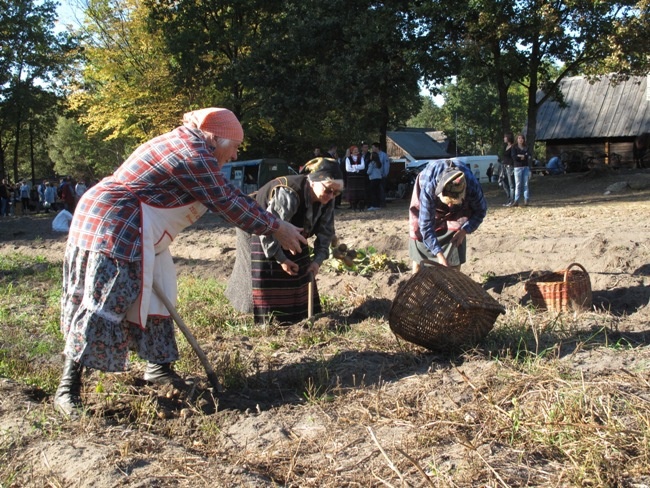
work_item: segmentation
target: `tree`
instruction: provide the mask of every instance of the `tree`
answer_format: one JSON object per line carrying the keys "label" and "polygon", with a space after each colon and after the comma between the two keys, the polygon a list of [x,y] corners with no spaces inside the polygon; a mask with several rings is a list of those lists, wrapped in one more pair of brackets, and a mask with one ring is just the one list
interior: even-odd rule
{"label": "tree", "polygon": [[[410,120],[408,125],[414,127],[430,127],[443,132],[451,139],[456,140],[459,148],[463,154],[477,155],[486,154],[497,154],[501,148],[503,133],[500,129],[500,117],[497,91],[493,83],[486,81],[479,84],[460,78],[454,83],[448,83],[440,87],[444,102],[441,107],[437,107],[429,97],[418,117]],[[516,84],[508,92],[509,105],[515,127],[524,127],[526,113],[526,92]]]}
{"label": "tree", "polygon": [[421,95],[422,102],[419,113],[407,121],[407,127],[424,128],[429,128],[437,130],[443,130],[442,128],[444,124],[444,118],[443,107],[437,106],[432,97],[428,95]]}
{"label": "tree", "polygon": [[47,143],[49,157],[54,162],[53,169],[60,175],[71,175],[79,179],[86,179],[95,180],[113,172],[125,159],[127,149],[122,138],[113,138],[107,141],[102,134],[89,135],[84,126],[77,122],[76,118],[60,116],[56,123],[56,129],[49,137]]}
{"label": "tree", "polygon": [[[9,144],[13,142],[13,176],[16,181],[19,177],[19,159],[27,154],[33,165],[35,127],[38,126],[37,118],[49,118],[58,105],[58,97],[49,94],[56,95],[59,90],[56,81],[64,69],[69,59],[68,55],[76,49],[74,39],[63,33],[58,35],[54,33],[54,14],[56,4],[49,0],[38,2],[27,0],[1,0],[0,5],[0,43],[2,47],[0,54],[0,160],[0,169],[2,176],[6,175],[6,155]],[[31,136],[27,138],[27,143],[22,138],[26,129]],[[41,125],[41,129],[47,131],[47,126]]]}
{"label": "tree", "polygon": [[[581,67],[591,63],[611,50],[606,40],[615,33],[617,22],[627,23],[633,12],[629,7],[632,3],[609,1],[594,2],[590,0],[557,0],[548,4],[539,0],[530,0],[522,3],[517,14],[520,35],[518,41],[523,47],[521,51],[526,58],[527,78],[516,80],[526,86],[528,92],[527,125],[526,137],[528,145],[532,148],[536,139],[537,115],[540,106],[553,97],[559,96],[559,83],[564,77],[578,73]],[[555,63],[560,63],[562,67],[556,76]]]}
{"label": "tree", "polygon": [[[476,0],[459,3],[455,1],[444,0],[426,5],[428,10],[440,16],[440,10],[455,12],[454,19],[448,26],[443,44],[435,43],[429,51],[434,53],[455,48],[461,60],[459,74],[466,78],[477,80],[491,78],[497,88],[501,110],[501,124],[504,131],[512,126],[507,94],[512,83],[520,84],[527,89],[527,139],[531,148],[535,141],[537,112],[540,106],[552,97],[560,97],[559,84],[564,77],[580,73],[583,68],[595,73],[603,69],[613,69],[622,73],[648,69],[648,0],[638,2],[605,0],[597,2],[590,0],[508,0]],[[428,22],[425,31],[430,31],[442,25]],[[432,55],[425,66],[433,67],[438,61]]]}
{"label": "tree", "polygon": [[257,0],[230,2],[150,2],[156,29],[163,35],[173,59],[175,78],[200,93],[211,93],[221,103],[234,110],[243,122],[248,143],[266,155],[275,154],[292,158],[307,154],[313,146],[334,140],[355,141],[385,135],[388,126],[406,119],[418,109],[418,72],[410,61],[408,40],[403,34],[406,18],[400,8],[407,2],[384,3],[365,0],[320,2],[316,0],[272,2]]}
{"label": "tree", "polygon": [[85,58],[82,69],[82,76],[69,99],[70,109],[74,111],[90,136],[99,135],[108,140],[118,139],[133,148],[145,140],[171,129],[179,124],[181,116],[188,104],[187,91],[174,85],[169,68],[169,58],[159,37],[151,35],[148,25],[149,10],[138,0],[89,0],[84,5],[85,22],[82,34]]}

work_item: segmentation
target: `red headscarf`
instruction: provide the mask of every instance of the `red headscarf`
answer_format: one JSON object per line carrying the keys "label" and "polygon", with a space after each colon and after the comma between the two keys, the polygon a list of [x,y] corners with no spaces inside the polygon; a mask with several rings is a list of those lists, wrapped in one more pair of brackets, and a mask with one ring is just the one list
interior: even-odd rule
{"label": "red headscarf", "polygon": [[189,127],[197,128],[218,138],[227,139],[241,143],[243,140],[244,135],[242,127],[236,116],[230,110],[223,108],[206,108],[186,113],[183,118],[183,124]]}

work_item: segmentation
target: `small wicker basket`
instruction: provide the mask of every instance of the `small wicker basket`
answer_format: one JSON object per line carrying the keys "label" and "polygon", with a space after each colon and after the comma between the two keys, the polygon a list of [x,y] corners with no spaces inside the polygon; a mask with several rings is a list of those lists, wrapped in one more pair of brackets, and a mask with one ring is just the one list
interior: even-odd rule
{"label": "small wicker basket", "polygon": [[[582,310],[591,308],[592,302],[592,292],[589,274],[583,266],[577,263],[572,263],[564,270],[544,274],[528,280],[525,285],[525,290],[529,293],[533,305],[539,308],[557,312],[572,310]],[[581,270],[570,270],[575,266]]]}
{"label": "small wicker basket", "polygon": [[406,340],[434,351],[445,352],[454,352],[466,347],[474,347],[487,335],[492,328],[499,314],[505,313],[505,308],[494,299],[477,283],[461,272],[432,261],[425,260],[417,273],[412,276],[398,292],[393,302],[389,315],[389,326],[394,333]]}

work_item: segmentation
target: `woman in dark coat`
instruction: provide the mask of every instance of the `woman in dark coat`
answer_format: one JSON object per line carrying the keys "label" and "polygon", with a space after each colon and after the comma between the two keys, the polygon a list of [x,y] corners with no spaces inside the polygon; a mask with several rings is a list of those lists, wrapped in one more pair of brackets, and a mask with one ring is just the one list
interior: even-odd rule
{"label": "woman in dark coat", "polygon": [[[281,219],[294,224],[299,223],[305,237],[315,236],[313,260],[306,245],[298,255],[289,255],[274,238],[248,236],[238,230],[238,245],[236,262],[227,288],[226,294],[235,308],[243,312],[253,311],[256,323],[267,323],[273,320],[284,324],[295,323],[308,317],[308,284],[316,276],[323,261],[329,257],[329,247],[334,235],[334,212],[335,198],[343,192],[344,184],[338,162],[329,158],[316,158],[306,164],[300,175],[280,177],[270,181],[257,192],[256,201],[268,211]],[[320,313],[319,297],[313,280],[313,313]]]}

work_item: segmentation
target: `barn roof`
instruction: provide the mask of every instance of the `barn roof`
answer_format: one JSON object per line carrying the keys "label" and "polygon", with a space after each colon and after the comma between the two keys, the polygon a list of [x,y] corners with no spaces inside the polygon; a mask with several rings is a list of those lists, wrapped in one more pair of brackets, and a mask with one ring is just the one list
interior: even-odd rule
{"label": "barn roof", "polygon": [[560,82],[560,89],[564,95],[567,106],[563,108],[557,101],[549,100],[540,107],[537,118],[537,139],[543,141],[563,139],[609,138],[632,137],[650,131],[650,89],[648,85],[648,77],[631,77],[627,80],[615,85],[609,83],[609,78],[604,76],[593,84],[583,77],[566,78]]}
{"label": "barn roof", "polygon": [[449,157],[447,150],[447,142],[440,143],[435,140],[427,133],[428,129],[410,129],[403,129],[399,131],[387,131],[387,137],[406,152],[414,159],[432,159]]}

